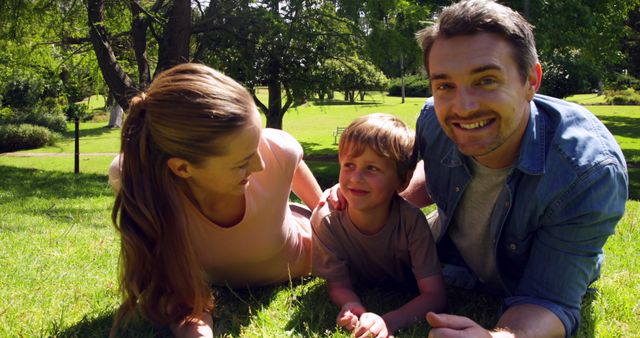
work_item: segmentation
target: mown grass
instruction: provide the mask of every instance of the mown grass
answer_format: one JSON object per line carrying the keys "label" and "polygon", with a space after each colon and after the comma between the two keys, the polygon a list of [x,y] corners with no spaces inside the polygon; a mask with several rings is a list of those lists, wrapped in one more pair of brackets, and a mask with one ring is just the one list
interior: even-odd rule
{"label": "mown grass", "polygon": [[[111,325],[111,318],[119,303],[116,278],[119,247],[117,236],[110,222],[110,211],[113,199],[105,174],[112,155],[118,148],[118,132],[103,128],[104,123],[83,123],[81,148],[109,155],[81,157],[81,174],[73,175],[73,157],[0,157],[0,286],[0,337],[106,337]],[[330,303],[323,281],[313,278],[307,278],[287,285],[239,290],[214,289],[218,303],[215,311],[216,333],[220,336],[243,337],[348,337],[346,333],[335,328],[334,320],[338,309]],[[586,296],[582,309],[583,321],[578,337],[640,337],[640,262],[637,258],[640,251],[640,202],[628,201],[625,215],[605,247],[606,256],[602,278],[594,284],[599,292]],[[354,117],[371,112],[390,112],[401,116],[412,126],[424,99],[410,99],[402,106],[396,98],[377,96],[351,106],[337,101],[327,105],[311,103],[285,115],[284,128],[300,140],[305,148],[310,166],[323,186],[327,187],[338,179],[332,132],[336,126],[346,126]],[[608,126],[622,145],[628,160],[636,161],[640,150],[634,135],[638,135],[638,107],[590,107]],[[473,294],[449,287],[450,312],[469,316],[488,327],[495,323],[499,300],[490,296]],[[414,296],[408,291],[372,289],[363,291],[362,296],[367,306],[376,311],[390,310]],[[166,329],[153,327],[143,321],[136,321],[130,328],[119,333],[124,337],[164,337],[170,335]],[[427,337],[428,327],[424,321],[399,332],[398,337]],[[73,153],[72,139],[58,143],[59,153]],[[633,196],[638,199],[637,179],[632,179]]]}

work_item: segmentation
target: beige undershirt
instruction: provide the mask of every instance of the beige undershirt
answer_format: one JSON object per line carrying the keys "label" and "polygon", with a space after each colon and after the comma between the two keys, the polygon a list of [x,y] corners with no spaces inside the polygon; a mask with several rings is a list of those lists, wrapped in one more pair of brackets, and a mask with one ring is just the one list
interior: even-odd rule
{"label": "beige undershirt", "polygon": [[478,277],[481,282],[493,289],[500,289],[497,273],[493,239],[494,235],[490,230],[490,220],[499,194],[502,190],[507,176],[511,168],[493,169],[486,167],[471,158],[469,162],[472,173],[472,178],[467,187],[460,203],[454,214],[449,231],[449,235],[468,266]]}

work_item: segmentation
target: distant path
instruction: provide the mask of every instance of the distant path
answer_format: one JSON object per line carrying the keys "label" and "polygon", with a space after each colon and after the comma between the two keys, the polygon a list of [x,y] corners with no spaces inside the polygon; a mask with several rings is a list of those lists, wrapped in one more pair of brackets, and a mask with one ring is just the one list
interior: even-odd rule
{"label": "distant path", "polygon": [[[70,156],[68,157],[74,156],[74,153],[43,153],[45,152],[40,153],[32,152],[34,153],[22,152],[12,152],[10,153],[4,153],[0,154],[0,157],[4,156],[7,157],[61,157]],[[114,152],[104,153],[82,153],[81,151],[80,155],[81,157],[88,156],[107,156],[114,157],[118,154]]]}

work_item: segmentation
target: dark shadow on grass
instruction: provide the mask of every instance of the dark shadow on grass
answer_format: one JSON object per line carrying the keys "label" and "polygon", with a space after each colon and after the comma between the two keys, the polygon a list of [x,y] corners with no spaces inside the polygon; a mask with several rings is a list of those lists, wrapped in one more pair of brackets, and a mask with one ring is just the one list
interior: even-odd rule
{"label": "dark shadow on grass", "polygon": [[22,198],[41,196],[47,198],[59,198],[96,197],[112,194],[107,182],[107,175],[102,175],[87,173],[81,173],[76,176],[72,173],[56,171],[49,171],[0,165],[0,188],[11,196],[13,200],[18,201]]}
{"label": "dark shadow on grass", "polygon": [[[95,318],[84,318],[77,323],[67,328],[60,330],[55,328],[50,332],[49,336],[54,337],[64,337],[101,338],[108,337],[110,332],[113,321],[114,311],[106,312]],[[145,320],[137,318],[132,320],[124,327],[119,330],[116,337],[121,338],[169,338],[173,336],[167,327],[155,327]]]}
{"label": "dark shadow on grass", "polygon": [[[214,336],[219,337],[226,336],[240,337],[242,328],[250,323],[252,315],[252,309],[259,309],[267,306],[275,296],[282,286],[272,287],[244,289],[213,288],[213,293],[216,300],[213,314],[214,326]],[[48,336],[65,337],[108,337],[113,321],[114,311],[108,311],[94,318],[84,318],[80,321],[67,328],[60,328],[55,325]],[[158,327],[143,319],[137,318],[132,320],[118,331],[117,337],[172,337],[169,327]]]}
{"label": "dark shadow on grass", "polygon": [[308,101],[317,106],[377,106],[383,103],[375,100],[367,100],[363,101],[357,100],[353,102],[341,100],[324,100],[314,99]]}
{"label": "dark shadow on grass", "polygon": [[297,306],[293,315],[285,327],[286,331],[294,331],[296,336],[318,336],[322,333],[337,330],[335,323],[335,318],[339,310],[330,300],[324,283],[317,278],[313,283],[297,300]]}
{"label": "dark shadow on grass", "polygon": [[581,320],[579,328],[577,333],[574,337],[580,337],[589,338],[595,336],[595,327],[594,306],[594,300],[600,296],[597,290],[590,290],[584,297],[582,301],[581,308]]}
{"label": "dark shadow on grass", "polygon": [[[638,138],[640,129],[638,126],[640,126],[640,118],[637,118],[625,116],[615,116],[608,115],[604,116],[597,116],[602,121],[612,134],[632,138]],[[611,114],[616,114],[616,112],[612,110]]]}
{"label": "dark shadow on grass", "polygon": [[[289,331],[293,331],[300,336],[317,336],[323,334],[327,336],[326,332],[336,332],[342,330],[336,326],[335,320],[340,309],[331,302],[324,282],[316,282],[305,294],[300,297],[300,302],[293,316],[285,328]],[[358,294],[365,307],[370,311],[381,315],[400,307],[415,297],[418,291],[414,288],[400,288],[365,287],[356,289]],[[415,323],[398,331],[396,336],[405,337],[427,337],[429,326],[423,318]]]}
{"label": "dark shadow on grass", "polygon": [[253,309],[260,309],[269,305],[269,304],[283,288],[289,287],[288,284],[268,287],[258,287],[239,289],[234,289],[218,287],[213,289],[214,299],[216,304],[213,312],[214,330],[214,336],[229,336],[240,337],[241,329],[249,324],[253,315]]}
{"label": "dark shadow on grass", "polygon": [[[80,138],[84,137],[93,136],[99,136],[104,134],[109,133],[114,129],[107,126],[105,121],[105,126],[96,128],[84,129],[82,129],[82,122],[80,122]],[[61,135],[65,138],[74,139],[75,137],[75,132],[73,129],[71,130],[66,131]]]}

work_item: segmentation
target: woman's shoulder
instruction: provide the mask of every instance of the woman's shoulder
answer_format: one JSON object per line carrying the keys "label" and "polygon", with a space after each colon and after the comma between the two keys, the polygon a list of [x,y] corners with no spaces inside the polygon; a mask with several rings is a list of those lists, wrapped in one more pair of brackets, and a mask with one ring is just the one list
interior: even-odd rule
{"label": "woman's shoulder", "polygon": [[285,156],[288,154],[292,155],[298,160],[302,159],[303,150],[300,144],[293,136],[286,132],[278,129],[265,128],[262,132],[262,139],[264,147],[274,154],[274,156],[279,157]]}

